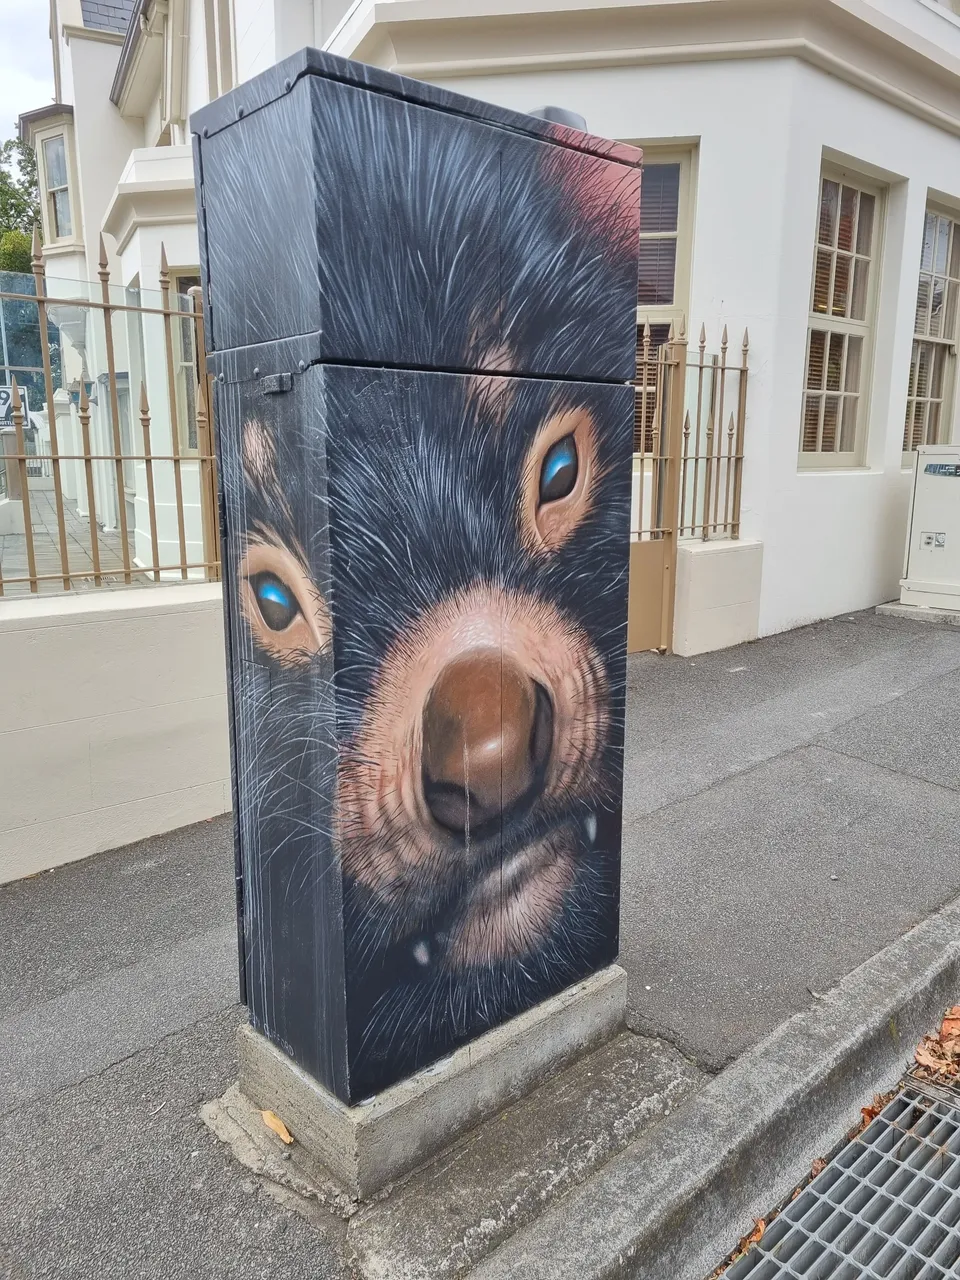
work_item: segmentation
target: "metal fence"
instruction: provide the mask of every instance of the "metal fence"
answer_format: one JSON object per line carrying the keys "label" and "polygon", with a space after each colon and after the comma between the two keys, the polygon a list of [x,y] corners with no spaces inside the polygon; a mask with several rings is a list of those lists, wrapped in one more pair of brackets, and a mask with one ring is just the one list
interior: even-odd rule
{"label": "metal fence", "polygon": [[738,359],[731,354],[727,327],[723,331],[718,352],[708,354],[706,328],[701,326],[697,353],[690,353],[682,320],[676,332],[671,325],[665,341],[658,344],[648,322],[642,330],[637,355],[633,508],[631,531],[633,539],[655,539],[674,532],[681,538],[739,538],[741,498],[748,374],[749,335],[745,330]]}
{"label": "metal fence", "polygon": [[206,371],[204,334],[199,287],[178,294],[161,247],[160,291],[154,293],[113,285],[101,236],[98,282],[49,281],[35,235],[30,276],[0,276],[0,329],[2,333],[0,444],[0,536],[0,596],[118,585],[220,578],[211,385]]}
{"label": "metal fence", "polygon": [[[162,250],[158,293],[113,285],[101,237],[98,282],[49,281],[35,236],[31,276],[0,276],[0,596],[107,586],[220,578],[211,381],[205,370],[205,344],[199,287],[179,294]],[[730,352],[726,327],[717,352],[709,353],[703,326],[697,350],[690,353],[682,321],[677,331],[643,329],[638,343],[631,538],[640,542],[739,537],[749,346],[746,331],[737,357]]]}

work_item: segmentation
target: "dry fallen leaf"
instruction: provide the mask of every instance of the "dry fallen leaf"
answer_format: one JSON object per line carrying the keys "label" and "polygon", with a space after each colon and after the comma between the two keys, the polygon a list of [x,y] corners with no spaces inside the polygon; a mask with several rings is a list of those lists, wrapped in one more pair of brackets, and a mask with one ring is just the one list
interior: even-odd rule
{"label": "dry fallen leaf", "polygon": [[291,1145],[295,1141],[282,1120],[272,1110],[262,1110],[261,1115],[265,1125],[269,1128],[287,1145]]}
{"label": "dry fallen leaf", "polygon": [[740,1248],[744,1251],[753,1245],[758,1243],[762,1240],[766,1226],[764,1219],[756,1219],[753,1231],[740,1242]]}
{"label": "dry fallen leaf", "polygon": [[915,1061],[921,1066],[935,1070],[939,1070],[943,1065],[943,1058],[936,1041],[931,1037],[925,1037],[915,1051]]}
{"label": "dry fallen leaf", "polygon": [[811,1176],[814,1177],[818,1176],[827,1166],[827,1160],[823,1158],[817,1158],[812,1162],[811,1169]]}

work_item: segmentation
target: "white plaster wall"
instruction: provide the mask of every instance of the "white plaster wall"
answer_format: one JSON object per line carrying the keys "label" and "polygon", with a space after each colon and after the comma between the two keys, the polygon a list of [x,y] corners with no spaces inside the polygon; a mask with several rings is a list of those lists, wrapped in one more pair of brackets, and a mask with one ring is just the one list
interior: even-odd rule
{"label": "white plaster wall", "polygon": [[234,0],[234,15],[238,81],[244,81],[273,65],[277,60],[275,52],[275,33],[274,0]]}
{"label": "white plaster wall", "polygon": [[[930,187],[960,202],[960,139],[793,59],[575,70],[449,79],[453,89],[525,110],[550,103],[580,111],[597,134],[648,141],[699,139],[690,318],[695,331],[705,321],[711,347],[725,322],[733,343],[750,327],[750,374],[741,533],[764,542],[760,635],[897,596],[909,479],[900,462],[923,212]],[[800,473],[797,456],[819,174],[824,148],[844,154],[889,184],[866,467],[852,472]]]}
{"label": "white plaster wall", "polygon": [[187,39],[186,88],[187,119],[191,113],[207,103],[209,99],[206,52],[204,0],[187,0]]}
{"label": "white plaster wall", "polygon": [[316,0],[315,4],[316,14],[316,27],[318,44],[327,41],[351,9],[354,0]]}
{"label": "white plaster wall", "polygon": [[4,803],[0,817],[0,883],[225,812],[230,806],[229,757],[220,587],[206,585],[139,589],[0,603],[0,670],[17,673],[17,679],[5,682],[3,715],[0,719],[0,775],[4,780]]}
{"label": "white plaster wall", "polygon": [[322,16],[314,0],[235,0],[234,12],[238,83],[247,80],[304,47],[317,45],[321,40]]}
{"label": "white plaster wall", "polygon": [[960,56],[960,21],[950,8],[936,0],[864,0],[868,5],[940,47]]}
{"label": "white plaster wall", "polygon": [[142,139],[140,145],[149,148],[157,147],[162,125],[161,104],[159,92],[150,101],[148,109],[143,118]]}
{"label": "white plaster wall", "polygon": [[132,148],[144,145],[141,122],[124,120],[109,99],[109,87],[113,80],[120,52],[120,46],[90,40],[72,39],[69,48],[69,61],[72,67],[75,132],[86,254],[86,279],[97,281],[99,253],[98,240],[103,216]]}

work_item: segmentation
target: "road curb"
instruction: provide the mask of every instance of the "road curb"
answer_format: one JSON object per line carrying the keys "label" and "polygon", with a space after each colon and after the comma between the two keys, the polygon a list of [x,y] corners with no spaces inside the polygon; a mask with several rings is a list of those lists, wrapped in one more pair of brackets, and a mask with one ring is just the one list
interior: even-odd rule
{"label": "road curb", "polygon": [[856,969],[810,1009],[791,1018],[696,1093],[692,1099],[509,1240],[469,1274],[477,1280],[702,1280],[734,1247],[756,1219],[782,1198],[858,1119],[863,1101],[895,1084],[919,1039],[960,995],[960,897]]}

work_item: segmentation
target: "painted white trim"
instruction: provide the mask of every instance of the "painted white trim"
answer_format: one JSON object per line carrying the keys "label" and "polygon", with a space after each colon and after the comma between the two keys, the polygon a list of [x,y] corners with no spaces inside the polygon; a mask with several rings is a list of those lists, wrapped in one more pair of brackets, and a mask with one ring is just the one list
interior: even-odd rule
{"label": "painted white trim", "polygon": [[919,3],[942,19],[959,28],[960,28],[960,17],[954,11],[946,9],[938,0],[918,0]]}
{"label": "painted white trim", "polygon": [[457,0],[392,0],[351,9],[352,25],[342,23],[326,47],[407,75],[435,81],[523,72],[789,57],[799,59],[960,137],[960,44],[945,27],[942,46],[862,0],[701,0],[656,0]]}
{"label": "painted white trim", "polygon": [[8,597],[0,602],[0,631],[30,630],[38,626],[73,626],[95,616],[98,621],[118,621],[134,615],[141,617],[159,616],[205,609],[213,602],[219,604],[223,596],[220,583],[200,583],[193,585],[172,585],[160,588],[127,587],[79,595],[58,595],[17,598]]}
{"label": "painted white trim", "polygon": [[66,43],[69,44],[71,39],[81,39],[105,44],[120,45],[124,43],[124,35],[119,33],[69,24],[63,24],[61,30]]}
{"label": "painted white trim", "polygon": [[391,69],[400,74],[430,81],[448,78],[547,70],[652,65],[762,58],[795,57],[832,74],[840,79],[951,133],[960,137],[960,108],[955,116],[929,104],[804,37],[785,38],[574,52],[423,62],[398,63]]}
{"label": "painted white trim", "polygon": [[196,198],[190,147],[139,148],[132,152],[102,219],[101,228],[116,239],[118,254],[122,254],[136,231],[141,227],[196,223]]}

